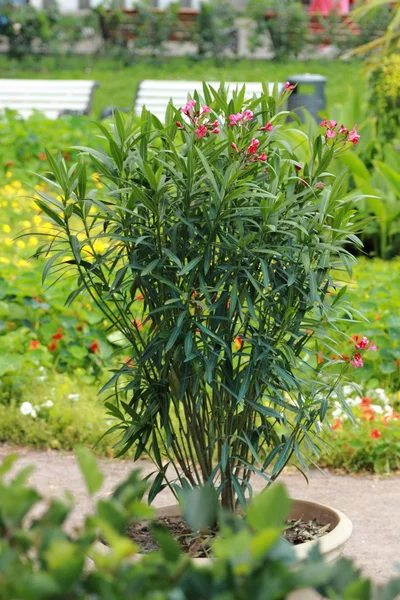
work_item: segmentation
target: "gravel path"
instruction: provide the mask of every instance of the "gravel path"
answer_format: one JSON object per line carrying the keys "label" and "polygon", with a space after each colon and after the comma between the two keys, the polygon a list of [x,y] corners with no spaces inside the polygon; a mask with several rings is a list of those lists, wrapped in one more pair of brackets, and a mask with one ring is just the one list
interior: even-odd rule
{"label": "gravel path", "polygon": [[[323,473],[316,471],[311,474],[309,487],[299,472],[283,474],[282,479],[293,497],[326,503],[344,512],[351,518],[354,528],[353,535],[346,547],[346,555],[353,557],[367,575],[373,577],[377,583],[382,583],[397,573],[394,562],[400,560],[400,529],[398,516],[400,493],[400,476],[386,477],[341,475],[328,472]],[[66,490],[73,492],[75,497],[75,506],[67,525],[72,529],[80,525],[85,514],[92,510],[92,500],[88,498],[85,487],[73,454],[53,451],[37,451],[0,445],[0,459],[11,453],[17,453],[19,457],[15,469],[32,464],[37,468],[29,481],[46,497],[62,495]],[[100,494],[105,497],[110,494],[115,486],[129,473],[133,466],[132,461],[103,459],[99,461],[106,475],[105,484]],[[172,496],[168,490],[156,498],[155,505],[164,506],[172,502]],[[141,461],[134,465],[142,469],[144,475],[154,470],[149,462]],[[254,480],[255,489],[262,489],[263,483],[259,480]]]}

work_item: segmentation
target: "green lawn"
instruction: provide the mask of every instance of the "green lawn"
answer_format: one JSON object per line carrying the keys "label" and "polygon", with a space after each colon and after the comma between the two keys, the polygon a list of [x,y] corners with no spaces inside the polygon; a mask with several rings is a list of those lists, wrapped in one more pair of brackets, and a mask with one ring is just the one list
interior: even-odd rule
{"label": "green lawn", "polygon": [[139,82],[143,79],[189,79],[248,81],[283,81],[290,75],[301,73],[318,73],[328,77],[327,93],[329,105],[345,102],[349,88],[356,86],[361,93],[366,89],[365,81],[362,75],[360,63],[322,60],[310,61],[287,61],[277,62],[258,60],[227,61],[221,66],[216,66],[213,61],[194,62],[187,58],[171,59],[158,62],[143,60],[128,67],[115,60],[93,57],[63,57],[42,59],[36,63],[32,60],[21,64],[11,62],[5,57],[0,57],[0,77],[24,78],[96,79],[101,86],[95,91],[94,116],[98,116],[102,109],[106,106],[128,107],[133,101]]}

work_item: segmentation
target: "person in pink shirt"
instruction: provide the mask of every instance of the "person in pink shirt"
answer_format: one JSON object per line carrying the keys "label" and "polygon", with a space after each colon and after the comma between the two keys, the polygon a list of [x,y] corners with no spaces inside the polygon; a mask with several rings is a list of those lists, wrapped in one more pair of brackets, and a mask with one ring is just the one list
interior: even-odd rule
{"label": "person in pink shirt", "polygon": [[333,12],[340,14],[348,14],[350,10],[349,3],[350,5],[350,0],[313,0],[311,4],[309,9],[311,14],[319,14],[323,16],[327,16]]}

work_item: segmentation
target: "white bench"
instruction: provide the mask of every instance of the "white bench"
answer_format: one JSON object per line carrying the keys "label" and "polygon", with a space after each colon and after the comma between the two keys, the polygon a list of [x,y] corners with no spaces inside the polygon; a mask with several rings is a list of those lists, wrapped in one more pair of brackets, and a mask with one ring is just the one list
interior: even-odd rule
{"label": "white bench", "polygon": [[42,112],[48,119],[56,119],[62,114],[71,114],[84,115],[89,114],[94,90],[97,86],[97,82],[89,80],[50,80],[0,79],[0,110],[7,108],[17,111],[24,118],[28,117],[36,110]]}
{"label": "white bench", "polygon": [[[192,96],[194,91],[198,91],[202,96],[202,81],[160,80],[142,80],[139,85],[134,103],[134,111],[135,115],[140,116],[143,105],[162,121],[165,117],[165,112],[168,104],[171,99],[175,107],[180,108],[187,102],[189,93]],[[246,86],[246,99],[251,98],[255,93],[258,97],[263,93],[261,83],[253,82],[226,82],[225,84],[230,90],[239,89],[244,85]],[[220,82],[210,81],[208,84],[218,90],[220,86]],[[273,83],[268,83],[270,93],[275,85]],[[283,83],[278,83],[280,89],[283,89]]]}

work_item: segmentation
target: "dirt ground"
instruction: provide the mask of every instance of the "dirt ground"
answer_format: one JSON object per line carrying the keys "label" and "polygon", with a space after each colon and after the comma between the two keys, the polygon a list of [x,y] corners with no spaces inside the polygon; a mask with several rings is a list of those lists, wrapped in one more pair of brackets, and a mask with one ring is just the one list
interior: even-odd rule
{"label": "dirt ground", "polygon": [[[300,473],[286,473],[281,477],[293,497],[326,503],[346,513],[352,521],[354,528],[352,537],[346,546],[346,555],[355,559],[365,574],[372,577],[378,583],[383,583],[393,576],[400,573],[396,568],[395,561],[400,561],[400,526],[399,522],[400,474],[389,477],[343,475],[327,472],[314,471],[311,475],[309,486]],[[81,524],[85,514],[92,510],[93,502],[88,496],[73,453],[51,451],[37,451],[0,445],[0,459],[11,453],[16,453],[20,457],[15,466],[17,470],[24,466],[33,464],[36,468],[30,481],[45,498],[62,495],[66,490],[73,492],[75,499],[75,507],[66,526],[72,530]],[[103,459],[99,461],[106,476],[105,483],[100,495],[104,497],[111,494],[113,489],[129,472],[133,467],[132,461]],[[170,504],[173,500],[169,491],[164,491],[155,501],[155,506],[164,506]],[[143,460],[134,465],[142,469],[143,475],[152,472],[152,466]],[[262,489],[264,483],[256,478],[253,483],[255,489]]]}

